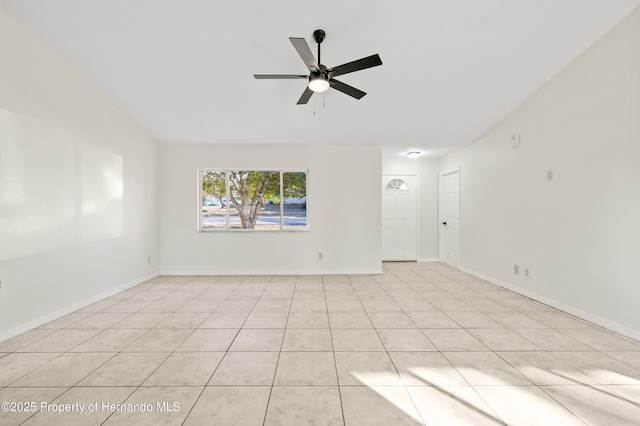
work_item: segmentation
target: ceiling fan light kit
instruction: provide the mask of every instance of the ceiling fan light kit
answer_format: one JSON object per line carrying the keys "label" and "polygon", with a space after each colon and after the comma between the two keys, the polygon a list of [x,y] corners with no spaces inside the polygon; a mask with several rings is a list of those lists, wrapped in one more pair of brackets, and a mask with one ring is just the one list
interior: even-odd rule
{"label": "ceiling fan light kit", "polygon": [[309,70],[310,75],[292,75],[254,74],[254,78],[259,79],[308,79],[309,82],[297,104],[302,105],[308,102],[314,92],[323,92],[327,90],[331,87],[356,99],[360,99],[367,94],[360,90],[339,81],[333,77],[381,65],[383,64],[378,54],[367,57],[331,68],[328,68],[321,63],[321,43],[324,41],[326,34],[323,30],[319,29],[312,34],[318,46],[317,61],[313,54],[309,46],[304,38],[289,37],[289,39],[294,47]]}
{"label": "ceiling fan light kit", "polygon": [[319,73],[312,73],[309,77],[309,82],[308,86],[312,91],[317,92],[323,92],[329,89],[330,85],[329,81],[326,75]]}

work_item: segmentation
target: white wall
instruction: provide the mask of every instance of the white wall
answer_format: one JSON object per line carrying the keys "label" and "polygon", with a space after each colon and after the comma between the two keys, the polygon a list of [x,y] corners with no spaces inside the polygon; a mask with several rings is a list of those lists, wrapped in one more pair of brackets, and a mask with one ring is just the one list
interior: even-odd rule
{"label": "white wall", "polygon": [[437,261],[439,257],[438,236],[439,229],[438,224],[438,192],[439,172],[437,159],[427,158],[406,159],[402,158],[382,158],[382,175],[417,175],[418,181],[418,261]]}
{"label": "white wall", "polygon": [[[292,146],[270,145],[244,146],[216,145],[175,145],[162,145],[161,152],[162,215],[161,220],[161,270],[168,274],[284,274],[381,273],[381,151],[379,147],[363,146]],[[198,233],[196,223],[198,213],[197,168],[285,168],[308,169],[307,213],[310,232],[234,232]],[[318,252],[324,253],[324,259],[318,259]]]}
{"label": "white wall", "polygon": [[[441,173],[461,166],[461,266],[468,270],[634,337],[640,338],[640,284],[638,269],[640,258],[640,8],[623,21],[520,106],[473,146],[441,159]],[[528,279],[513,273],[513,264],[530,268],[531,275]],[[510,147],[510,136],[515,133],[521,134],[522,144],[517,150]],[[546,170],[554,170],[554,181],[546,181]]]}
{"label": "white wall", "polygon": [[74,71],[4,10],[0,9],[0,187],[0,341],[20,333],[154,275],[158,268],[158,145],[98,93]]}

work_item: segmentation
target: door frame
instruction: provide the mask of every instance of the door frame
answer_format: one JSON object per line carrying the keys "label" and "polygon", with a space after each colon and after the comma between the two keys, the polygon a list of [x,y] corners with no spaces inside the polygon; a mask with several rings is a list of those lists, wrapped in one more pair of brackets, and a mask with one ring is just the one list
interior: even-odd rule
{"label": "door frame", "polygon": [[[419,239],[420,231],[420,188],[419,184],[420,180],[419,174],[405,173],[390,173],[386,174],[382,173],[382,178],[388,177],[399,178],[397,177],[408,176],[415,177],[416,181],[416,222],[416,257],[415,262],[418,262],[420,258],[419,254],[420,252],[420,237]],[[381,230],[382,228],[382,210],[381,212],[380,222],[381,224]],[[382,253],[383,246],[381,246],[380,248]],[[381,194],[384,189],[385,188],[381,188]]]}
{"label": "door frame", "polygon": [[442,223],[444,220],[444,200],[445,196],[444,181],[446,176],[458,173],[458,216],[459,220],[458,245],[459,250],[458,257],[458,265],[451,265],[460,268],[461,263],[461,247],[461,230],[462,226],[461,211],[461,167],[444,172],[439,173],[439,212],[438,216],[439,218],[438,222],[439,248],[439,261],[445,263],[445,247],[443,227]]}

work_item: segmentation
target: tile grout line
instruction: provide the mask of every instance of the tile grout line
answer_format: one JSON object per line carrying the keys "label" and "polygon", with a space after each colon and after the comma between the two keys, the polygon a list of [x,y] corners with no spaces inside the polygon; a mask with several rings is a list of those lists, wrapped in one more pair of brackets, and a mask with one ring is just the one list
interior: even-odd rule
{"label": "tile grout line", "polygon": [[[333,338],[333,334],[329,314],[329,308],[328,303],[326,297],[326,291],[325,294],[325,306],[327,310],[327,319],[329,327],[329,332],[330,338],[335,371],[337,388],[338,392],[338,396],[340,401],[340,405],[343,425],[346,425],[346,420],[344,410],[344,406],[340,381],[337,364],[337,360],[335,348]],[[349,281],[350,286],[353,290],[353,287]],[[324,281],[323,283],[323,293],[324,291]]]}
{"label": "tile grout line", "polygon": [[284,339],[285,337],[290,314],[290,310],[293,302],[293,298],[295,294],[295,290],[297,285],[297,275],[296,278],[296,283],[294,283],[293,290],[289,307],[287,314],[287,320],[285,323],[285,327],[281,343],[280,344],[280,349],[278,352],[277,358],[270,387],[262,423],[264,425],[266,424],[267,416],[268,414],[274,387],[275,387],[275,381],[278,369],[280,362],[280,358],[282,353],[282,349],[284,345]]}
{"label": "tile grout line", "polygon": [[[207,388],[213,377],[217,371],[229,350],[229,349],[237,337],[237,336],[242,328],[241,326],[227,348],[227,349],[216,366],[213,370],[210,375],[199,394],[198,394],[184,419],[181,423],[181,426],[185,424],[202,396]],[[199,324],[200,325],[210,317],[213,312]],[[200,329],[200,327],[196,327],[193,331]],[[228,300],[228,297],[222,300],[224,301]],[[213,283],[209,288],[213,286],[216,283]]]}

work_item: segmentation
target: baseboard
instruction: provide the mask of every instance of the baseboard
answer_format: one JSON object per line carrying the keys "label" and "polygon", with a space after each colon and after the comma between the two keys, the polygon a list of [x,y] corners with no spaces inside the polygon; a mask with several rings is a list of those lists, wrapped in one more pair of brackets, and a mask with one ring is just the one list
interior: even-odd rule
{"label": "baseboard", "polygon": [[158,273],[153,273],[121,285],[104,292],[45,315],[6,331],[0,333],[0,342],[4,341],[62,317],[97,302],[140,284],[158,276]]}
{"label": "baseboard", "polygon": [[440,262],[442,261],[438,258],[419,258],[417,261],[421,263],[429,263]]}
{"label": "baseboard", "polygon": [[247,270],[164,270],[160,271],[160,275],[204,276],[209,275],[231,275],[229,276],[238,275],[377,275],[382,274],[382,265],[380,268],[356,270],[345,269],[333,270]]}
{"label": "baseboard", "polygon": [[581,310],[570,305],[565,304],[528,290],[524,289],[464,267],[459,267],[460,270],[474,276],[506,289],[540,302],[564,312],[593,323],[633,339],[640,341],[640,331],[632,329],[622,325]]}

